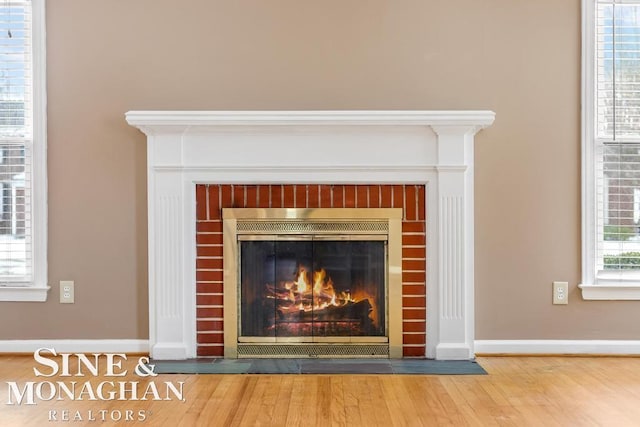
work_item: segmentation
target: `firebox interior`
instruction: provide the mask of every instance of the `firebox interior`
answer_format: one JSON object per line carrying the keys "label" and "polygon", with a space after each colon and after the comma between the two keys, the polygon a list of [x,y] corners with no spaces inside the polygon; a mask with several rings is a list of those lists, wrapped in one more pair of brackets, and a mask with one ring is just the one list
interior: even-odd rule
{"label": "firebox interior", "polygon": [[337,238],[325,236],[320,240],[311,236],[300,236],[294,240],[240,241],[240,337],[317,337],[386,336],[385,294],[386,274],[386,241],[346,240],[326,240]]}

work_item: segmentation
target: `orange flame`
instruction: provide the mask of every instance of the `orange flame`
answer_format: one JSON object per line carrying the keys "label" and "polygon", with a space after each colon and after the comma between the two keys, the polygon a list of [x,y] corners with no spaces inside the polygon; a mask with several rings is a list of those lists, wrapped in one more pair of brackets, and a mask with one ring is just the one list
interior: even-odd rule
{"label": "orange flame", "polygon": [[297,279],[295,283],[297,287],[297,292],[299,293],[303,293],[303,294],[307,292],[308,284],[307,270],[303,267],[300,267]]}
{"label": "orange flame", "polygon": [[349,303],[354,303],[364,299],[368,299],[368,294],[358,295],[359,298],[354,298],[350,292],[335,292],[334,283],[324,268],[322,268],[313,272],[313,285],[309,279],[309,273],[305,267],[300,266],[296,273],[294,281],[284,283],[284,287],[289,294],[287,299],[294,303],[291,309],[309,311],[322,309],[332,306],[340,307]]}

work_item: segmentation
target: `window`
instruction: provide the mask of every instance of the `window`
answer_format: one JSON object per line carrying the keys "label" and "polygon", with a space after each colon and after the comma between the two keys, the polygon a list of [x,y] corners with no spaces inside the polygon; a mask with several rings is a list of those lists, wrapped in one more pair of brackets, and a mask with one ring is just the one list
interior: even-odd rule
{"label": "window", "polygon": [[580,286],[585,299],[640,299],[640,0],[583,0],[583,281]]}
{"label": "window", "polygon": [[45,41],[44,0],[0,0],[0,151],[2,157],[0,171],[0,301],[45,301],[48,289],[46,275],[46,117],[45,86]]}

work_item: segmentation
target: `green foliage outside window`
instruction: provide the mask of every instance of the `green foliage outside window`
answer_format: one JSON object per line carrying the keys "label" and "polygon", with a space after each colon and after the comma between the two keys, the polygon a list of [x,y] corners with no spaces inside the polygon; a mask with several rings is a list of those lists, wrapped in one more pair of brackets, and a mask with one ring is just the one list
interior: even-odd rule
{"label": "green foliage outside window", "polygon": [[634,228],[626,226],[605,225],[604,228],[604,240],[609,241],[627,241],[632,237],[636,235]]}
{"label": "green foliage outside window", "polygon": [[611,270],[640,269],[640,252],[626,252],[618,255],[604,255],[604,266],[605,270]]}

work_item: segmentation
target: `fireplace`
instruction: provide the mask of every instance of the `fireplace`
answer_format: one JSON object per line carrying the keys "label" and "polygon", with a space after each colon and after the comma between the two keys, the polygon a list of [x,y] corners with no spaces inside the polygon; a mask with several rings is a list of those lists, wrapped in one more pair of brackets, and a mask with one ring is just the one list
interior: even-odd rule
{"label": "fireplace", "polygon": [[226,357],[377,357],[402,356],[402,326],[398,315],[402,310],[402,276],[397,272],[401,270],[401,229],[402,209],[347,208],[289,209],[268,208],[264,209],[223,209],[225,278],[224,283],[224,353]]}
{"label": "fireplace", "polygon": [[[370,353],[384,357],[423,356],[439,359],[467,359],[473,357],[474,327],[473,242],[473,146],[475,133],[493,122],[495,113],[488,111],[326,111],[222,112],[128,111],[127,122],[147,134],[150,352],[155,359],[182,359],[200,356],[243,357],[244,353],[296,352],[319,357],[332,351],[357,353],[367,346]],[[289,242],[290,235],[274,230],[247,235],[235,232],[236,255],[250,256],[254,271],[242,270],[240,257],[236,268],[228,268],[228,256],[223,250],[222,209],[284,209],[286,221],[296,208],[306,212],[326,208],[402,209],[400,262],[388,262],[380,274],[375,259],[381,257],[380,241],[386,242],[388,258],[393,237],[371,233],[368,240],[350,230],[340,238],[317,231],[306,232]],[[349,258],[349,253],[363,254],[371,261],[366,265],[361,261],[339,265],[335,259]],[[359,317],[348,311],[357,303],[365,307]],[[422,221],[406,221],[416,210],[424,214]],[[258,320],[248,320],[255,307],[262,307]],[[321,220],[337,221],[331,214],[322,214]],[[250,307],[239,307],[243,293]],[[343,315],[327,314],[338,309],[351,313]],[[304,221],[304,227],[326,227]],[[386,275],[384,286],[375,276]],[[413,239],[423,239],[416,248]],[[339,221],[355,220],[347,215]]]}

